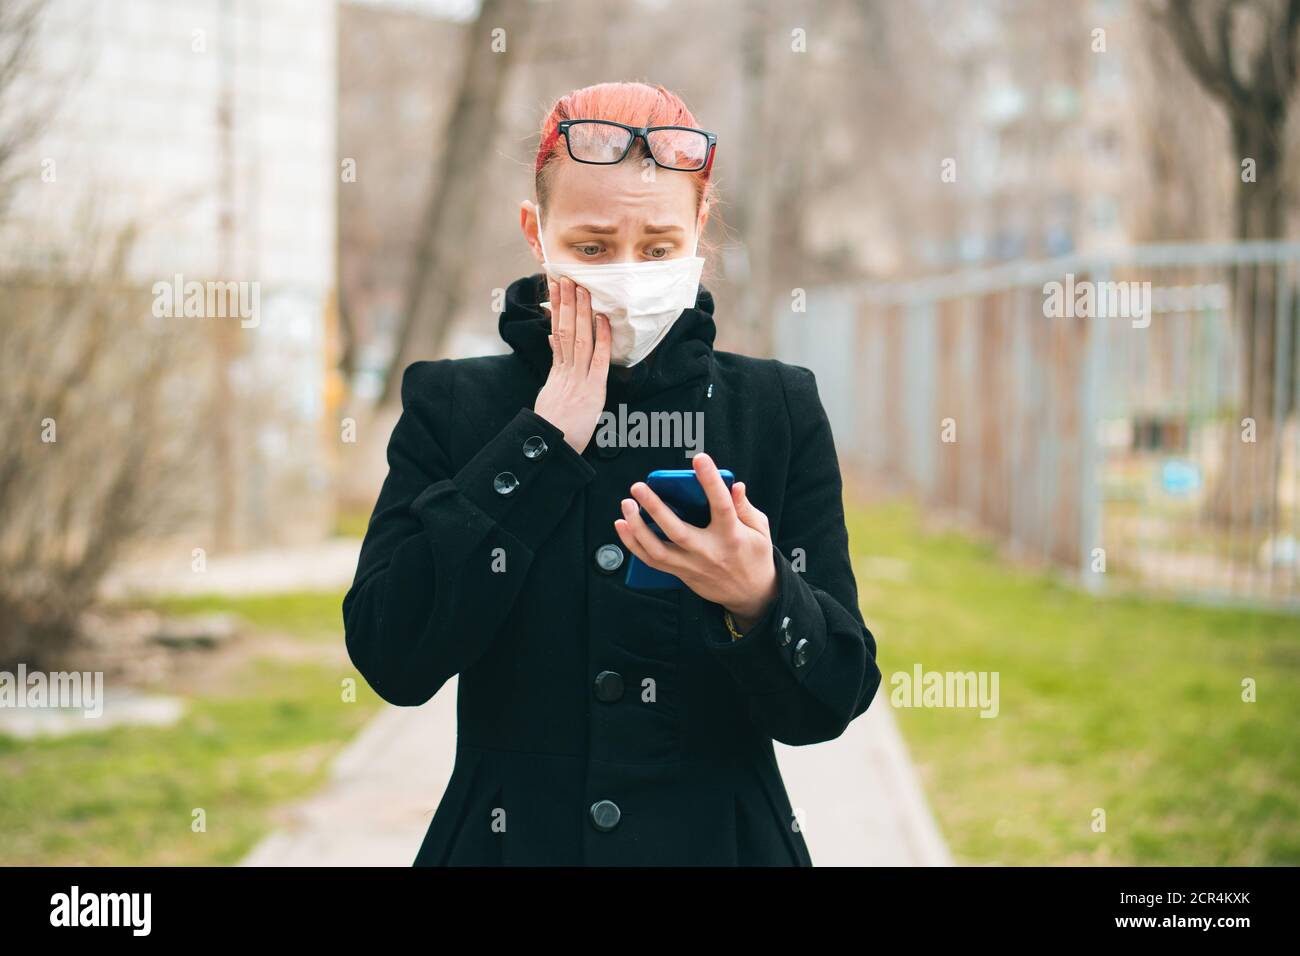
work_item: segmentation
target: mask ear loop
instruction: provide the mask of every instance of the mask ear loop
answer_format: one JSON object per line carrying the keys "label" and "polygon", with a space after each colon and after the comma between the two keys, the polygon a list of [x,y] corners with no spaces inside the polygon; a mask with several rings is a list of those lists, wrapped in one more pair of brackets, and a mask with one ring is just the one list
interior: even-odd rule
{"label": "mask ear loop", "polygon": [[[545,274],[549,265],[548,259],[544,244],[542,237],[542,230],[540,206],[537,213],[538,228],[537,228],[539,247],[540,245],[543,255],[543,278],[546,278]],[[544,302],[538,304],[549,311],[550,307],[550,302]]]}
{"label": "mask ear loop", "polygon": [[549,264],[547,255],[542,237],[543,227],[542,229],[540,206],[537,213],[538,230],[538,241],[543,254],[543,265],[548,266]]}

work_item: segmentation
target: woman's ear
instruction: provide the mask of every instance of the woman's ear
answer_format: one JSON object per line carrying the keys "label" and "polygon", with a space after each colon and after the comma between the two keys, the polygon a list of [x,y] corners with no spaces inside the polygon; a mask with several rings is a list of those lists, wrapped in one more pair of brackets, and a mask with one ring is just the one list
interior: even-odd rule
{"label": "woman's ear", "polygon": [[709,215],[708,207],[706,203],[702,208],[697,220],[697,236],[701,241],[703,236]]}
{"label": "woman's ear", "polygon": [[538,238],[539,223],[536,204],[530,200],[526,199],[521,202],[520,209],[520,226],[525,239],[538,263],[544,263],[544,258]]}

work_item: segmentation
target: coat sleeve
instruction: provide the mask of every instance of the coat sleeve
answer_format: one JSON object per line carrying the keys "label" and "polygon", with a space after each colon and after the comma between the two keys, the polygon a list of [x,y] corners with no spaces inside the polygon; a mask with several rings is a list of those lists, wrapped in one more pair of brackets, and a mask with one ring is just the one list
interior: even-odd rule
{"label": "coat sleeve", "polygon": [[[740,638],[733,640],[722,619],[722,607],[709,603],[705,610],[708,647],[746,693],[751,721],[773,739],[795,746],[837,738],[852,720],[867,709],[882,679],[876,661],[876,643],[859,610],[856,584],[851,565],[842,498],[842,481],[828,418],[818,395],[813,372],[796,366],[779,366],[793,431],[785,500],[773,550],[780,592],[761,620]],[[789,556],[795,556],[801,567],[798,571]]]}
{"label": "coat sleeve", "polygon": [[[563,432],[526,406],[459,469],[452,463],[447,436],[455,415],[452,362],[418,362],[405,369],[401,388],[402,411],[387,446],[388,471],[363,540],[356,576],[342,604],[347,652],[359,672],[383,699],[397,705],[422,705],[451,677],[478,661],[508,617],[540,544],[549,537],[577,494],[592,479],[595,469],[564,440]],[[533,436],[543,439],[545,451],[537,456],[538,442],[525,446]],[[513,491],[501,495],[511,484],[506,472],[518,482]]]}

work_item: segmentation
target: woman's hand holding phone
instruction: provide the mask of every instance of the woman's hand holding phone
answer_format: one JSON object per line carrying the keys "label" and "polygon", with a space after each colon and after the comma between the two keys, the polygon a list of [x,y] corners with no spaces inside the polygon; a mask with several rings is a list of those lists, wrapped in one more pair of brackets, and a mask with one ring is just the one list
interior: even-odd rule
{"label": "woman's hand holding phone", "polygon": [[607,317],[600,313],[593,319],[589,292],[565,276],[559,280],[547,279],[551,318],[551,333],[548,337],[552,352],[553,363],[546,382],[536,398],[534,409],[536,413],[564,432],[566,442],[581,454],[592,437],[604,406],[610,355],[611,332]]}
{"label": "woman's hand holding phone", "polygon": [[[631,486],[632,497],[621,502],[623,517],[614,522],[617,534],[628,549],[648,566],[675,575],[696,594],[729,610],[741,631],[747,631],[757,623],[776,596],[777,581],[768,517],[752,505],[746,495],[744,483],[737,480],[729,490],[711,458],[702,452],[692,458],[692,466],[709,502],[710,523],[701,529],[684,521],[642,481]],[[641,517],[639,506],[643,507],[669,540],[661,540]]]}

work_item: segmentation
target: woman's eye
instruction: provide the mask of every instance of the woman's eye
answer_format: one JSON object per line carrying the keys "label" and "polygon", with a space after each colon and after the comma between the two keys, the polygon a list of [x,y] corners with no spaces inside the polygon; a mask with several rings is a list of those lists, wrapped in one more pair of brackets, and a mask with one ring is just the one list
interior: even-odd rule
{"label": "woman's eye", "polygon": [[600,246],[596,245],[585,245],[577,247],[580,254],[589,257],[593,257],[599,255],[602,251]]}
{"label": "woman's eye", "polygon": [[648,251],[648,255],[652,258],[660,259],[668,257],[670,250],[665,247],[657,247]]}

